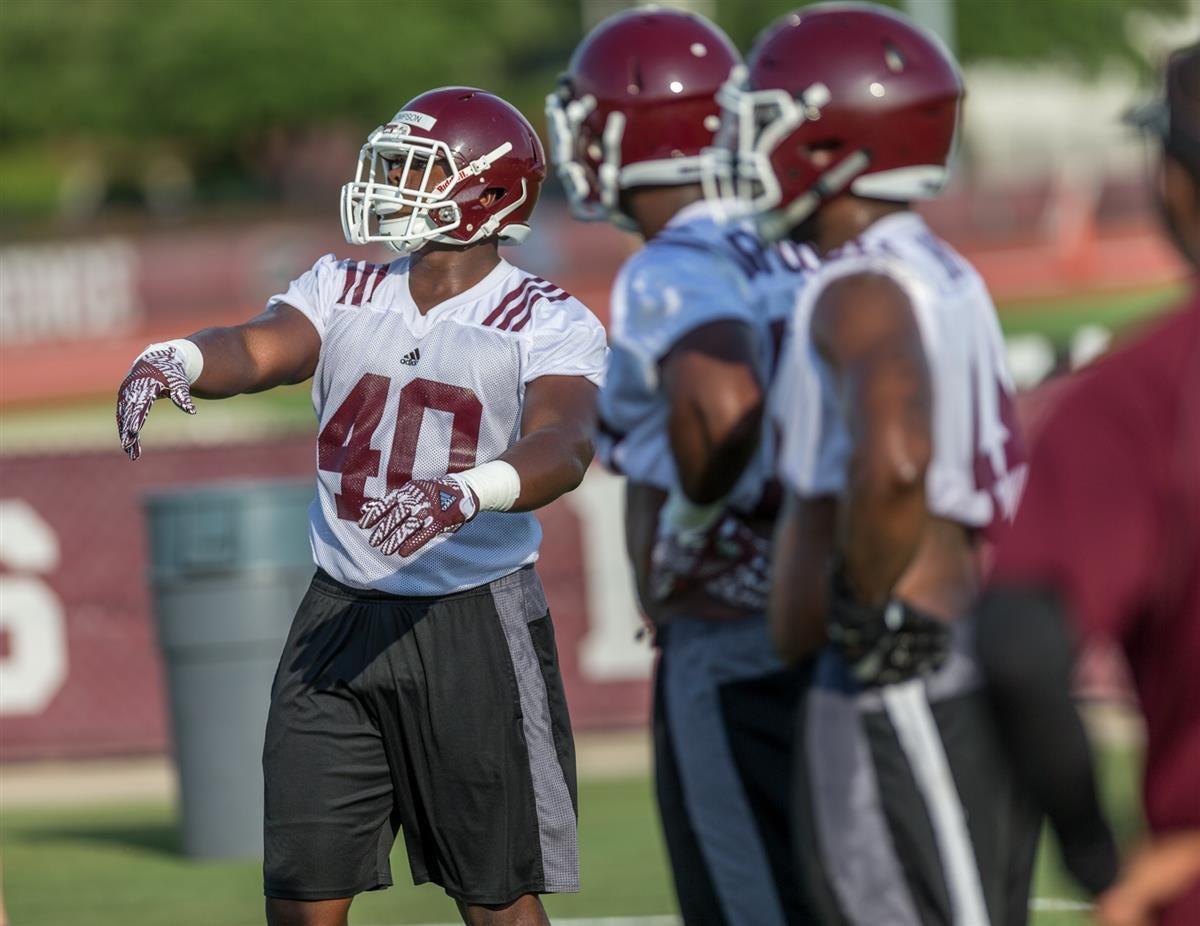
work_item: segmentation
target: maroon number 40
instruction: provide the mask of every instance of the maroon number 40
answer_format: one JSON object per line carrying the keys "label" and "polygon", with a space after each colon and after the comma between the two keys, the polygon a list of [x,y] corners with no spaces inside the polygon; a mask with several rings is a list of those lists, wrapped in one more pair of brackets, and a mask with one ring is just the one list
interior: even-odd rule
{"label": "maroon number 40", "polygon": [[[318,466],[321,471],[341,474],[340,492],[335,494],[338,518],[357,521],[364,503],[366,479],[379,475],[381,451],[371,447],[371,440],[380,423],[391,384],[391,378],[367,372],[361,377],[322,429],[318,438]],[[429,409],[449,413],[453,417],[446,473],[461,472],[475,466],[483,404],[469,388],[416,377],[400,390],[398,408],[386,473],[386,488],[389,492],[412,479],[425,411]]]}

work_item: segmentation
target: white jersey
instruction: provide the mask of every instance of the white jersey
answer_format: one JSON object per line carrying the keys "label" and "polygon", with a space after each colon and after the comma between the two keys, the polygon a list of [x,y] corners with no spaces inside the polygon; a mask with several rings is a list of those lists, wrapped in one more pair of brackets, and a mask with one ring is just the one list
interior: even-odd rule
{"label": "white jersey", "polygon": [[985,528],[1013,513],[1025,472],[1024,452],[1016,422],[1013,385],[994,305],[980,276],[964,258],[931,232],[919,214],[902,211],[874,223],[862,236],[830,255],[798,299],[793,326],[793,338],[773,407],[784,433],[781,475],[794,491],[805,496],[839,494],[845,486],[851,443],[846,423],[838,405],[830,369],[810,341],[810,317],[817,299],[831,281],[861,272],[885,274],[903,287],[911,300],[931,375],[933,411],[933,453],[926,480],[927,505],[932,514],[975,528]]}
{"label": "white jersey", "polygon": [[325,257],[267,304],[285,303],[305,314],[322,339],[311,393],[320,426],[317,452],[318,492],[310,510],[310,537],[315,563],[345,585],[403,595],[436,596],[483,585],[536,560],[541,537],[540,526],[532,513],[483,512],[456,532],[438,537],[411,557],[388,556],[368,544],[368,533],[356,525],[363,499],[378,497],[412,478],[436,478],[496,459],[519,439],[526,384],[544,375],[582,376],[600,385],[606,353],[605,331],[587,307],[552,284],[502,261],[480,283],[421,315],[408,292],[408,258],[380,265]]}
{"label": "white jersey", "polygon": [[[765,386],[771,379],[796,297],[796,290],[817,265],[812,252],[786,242],[774,247],[764,244],[749,224],[720,222],[720,206],[702,200],[683,208],[661,231],[624,264],[614,283],[610,324],[611,356],[601,399],[600,457],[609,467],[636,481],[669,491],[679,483],[667,431],[669,403],[659,378],[660,362],[683,337],[695,329],[719,321],[743,321],[754,331],[759,347],[759,375]],[[775,471],[774,429],[766,426],[760,448],[727,498],[731,507],[747,514],[755,509]]]}

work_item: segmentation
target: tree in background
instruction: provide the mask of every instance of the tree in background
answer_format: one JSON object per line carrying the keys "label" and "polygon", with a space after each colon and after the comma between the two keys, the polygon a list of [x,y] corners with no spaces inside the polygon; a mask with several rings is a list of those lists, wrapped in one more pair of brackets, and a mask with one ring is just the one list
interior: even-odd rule
{"label": "tree in background", "polygon": [[[1173,18],[1187,14],[1191,0],[954,0],[957,29],[956,53],[965,64],[992,61],[1060,63],[1090,74],[1115,61],[1147,70],[1157,63],[1145,61],[1127,26],[1130,14],[1140,13]],[[718,18],[740,48],[747,49],[766,23],[814,0],[798,3],[793,0],[717,0]],[[904,9],[904,0],[875,0],[896,9]]]}
{"label": "tree in background", "polygon": [[58,183],[73,158],[102,163],[111,183],[136,185],[154,164],[183,163],[212,197],[272,194],[277,163],[262,164],[262,153],[303,143],[308,130],[346,126],[359,144],[368,129],[385,121],[410,97],[432,87],[451,84],[477,85],[504,95],[527,112],[540,112],[544,95],[580,34],[578,6],[556,0],[402,2],[387,0],[93,0],[68,4],[54,0],[4,0],[0,9],[0,145],[0,195],[10,208],[38,204],[25,184]]}
{"label": "tree in background", "polygon": [[[103,203],[128,199],[153,206],[182,200],[281,199],[290,175],[302,191],[306,175],[289,174],[289,154],[309,149],[320,135],[357,141],[417,92],[444,84],[477,85],[506,96],[541,124],[542,100],[582,31],[581,3],[565,0],[98,0],[4,0],[0,6],[0,215],[54,212],[76,204],[85,218]],[[1124,26],[1131,10],[1173,15],[1187,10],[1186,0],[957,0],[958,47],[963,60],[1052,60],[1093,72],[1110,61],[1141,62]],[[794,8],[797,0],[716,0],[717,18],[744,49],[766,23]],[[352,148],[337,157],[351,171]],[[315,184],[323,202],[328,192]]]}

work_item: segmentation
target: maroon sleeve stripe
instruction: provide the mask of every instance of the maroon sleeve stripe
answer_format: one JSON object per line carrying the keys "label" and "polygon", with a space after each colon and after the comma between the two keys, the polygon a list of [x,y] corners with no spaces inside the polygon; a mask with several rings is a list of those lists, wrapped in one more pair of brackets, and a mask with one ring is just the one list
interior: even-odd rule
{"label": "maroon sleeve stripe", "polygon": [[506,294],[500,302],[490,314],[486,317],[482,323],[484,325],[490,325],[497,320],[510,304],[521,296],[529,286],[535,283],[542,282],[541,278],[531,276],[526,278],[513,290]]}
{"label": "maroon sleeve stripe", "polygon": [[337,301],[337,304],[344,304],[356,282],[359,270],[363,265],[361,261],[357,263],[347,264],[344,269],[346,276],[344,287]]}
{"label": "maroon sleeve stripe", "polygon": [[521,301],[509,311],[501,323],[496,326],[502,330],[507,330],[514,320],[523,314],[531,304],[539,298],[553,294],[561,291],[556,285],[548,282],[544,282],[536,286],[530,287]]}
{"label": "maroon sleeve stripe", "polygon": [[[526,313],[523,314],[508,330],[514,332],[518,332],[523,329],[532,317],[534,305],[539,300],[536,296],[531,302]],[[541,296],[540,298],[546,302],[558,302],[572,297],[569,293],[560,290],[557,294]]]}
{"label": "maroon sleeve stripe", "polygon": [[388,265],[378,265],[368,264],[364,268],[360,282],[354,293],[352,301],[354,305],[362,306],[369,281],[373,278],[374,282],[371,288],[372,295],[387,271]]}

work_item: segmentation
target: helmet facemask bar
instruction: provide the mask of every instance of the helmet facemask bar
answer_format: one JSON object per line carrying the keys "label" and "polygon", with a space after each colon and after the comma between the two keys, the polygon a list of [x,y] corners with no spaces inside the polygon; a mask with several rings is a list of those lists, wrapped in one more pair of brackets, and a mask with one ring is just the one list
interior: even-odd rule
{"label": "helmet facemask bar", "polygon": [[609,211],[604,205],[602,192],[591,181],[587,167],[578,157],[582,137],[581,132],[582,124],[597,104],[594,97],[588,96],[581,100],[572,97],[568,86],[564,81],[557,90],[546,97],[546,114],[549,132],[551,158],[564,189],[573,216],[582,221],[605,221],[609,219]]}
{"label": "helmet facemask bar", "polygon": [[551,157],[567,196],[572,215],[580,221],[608,221],[627,230],[636,230],[636,223],[620,210],[621,146],[626,120],[623,112],[613,111],[608,114],[601,139],[592,143],[600,147],[599,166],[593,173],[578,156],[583,140],[582,125],[595,109],[598,101],[591,95],[578,99],[571,96],[569,86],[564,82],[558,91],[547,96],[546,113],[550,133]]}
{"label": "helmet facemask bar", "polygon": [[783,89],[745,90],[745,72],[739,68],[718,92],[717,99],[722,109],[722,134],[727,123],[733,127],[732,138],[726,137],[723,144],[705,150],[703,157],[705,196],[711,199],[727,201],[734,197],[753,213],[760,233],[766,240],[781,240],[794,227],[810,216],[827,196],[847,186],[869,166],[870,158],[865,151],[855,151],[818,176],[810,189],[783,206],[783,193],[771,162],[772,155],[802,124],[819,120],[822,107],[829,102],[829,89],[818,82],[807,88],[798,100]]}
{"label": "helmet facemask bar", "polygon": [[[401,254],[419,249],[423,244],[457,228],[461,221],[461,209],[447,197],[464,178],[449,147],[441,140],[417,138],[376,130],[361,150],[354,181],[344,186],[342,192],[342,222],[347,242],[358,245],[383,241]],[[434,164],[440,161],[448,173],[432,190],[430,185]],[[398,168],[400,172],[398,185],[392,183],[389,175]],[[378,219],[378,229],[374,232],[370,224]],[[417,186],[408,185],[419,175]]]}
{"label": "helmet facemask bar", "polygon": [[[347,240],[353,244],[384,242],[400,253],[410,253],[432,240],[463,246],[474,243],[500,231],[501,221],[527,199],[528,191],[523,181],[521,196],[506,208],[490,216],[468,240],[449,238],[446,233],[456,230],[462,222],[462,208],[448,197],[469,177],[483,177],[490,166],[513,149],[512,142],[506,142],[461,168],[448,145],[441,140],[410,137],[406,134],[376,130],[360,153],[355,180],[342,189],[342,222]],[[434,163],[445,164],[446,176],[430,189]],[[511,240],[520,241],[528,232],[524,227],[512,226]],[[389,175],[398,168],[400,172],[397,184],[392,184]],[[372,233],[370,224],[373,218],[379,220],[378,232]],[[408,186],[409,180],[420,175],[417,187]],[[408,209],[396,219],[389,217]]]}
{"label": "helmet facemask bar", "polygon": [[735,199],[752,212],[763,212],[778,206],[783,195],[771,166],[770,156],[778,144],[810,117],[807,107],[801,105],[786,91],[777,89],[754,91],[747,89],[747,73],[744,66],[738,66],[717,92],[716,99],[721,111],[721,124],[713,145],[701,153],[701,177],[706,199],[727,202]]}

